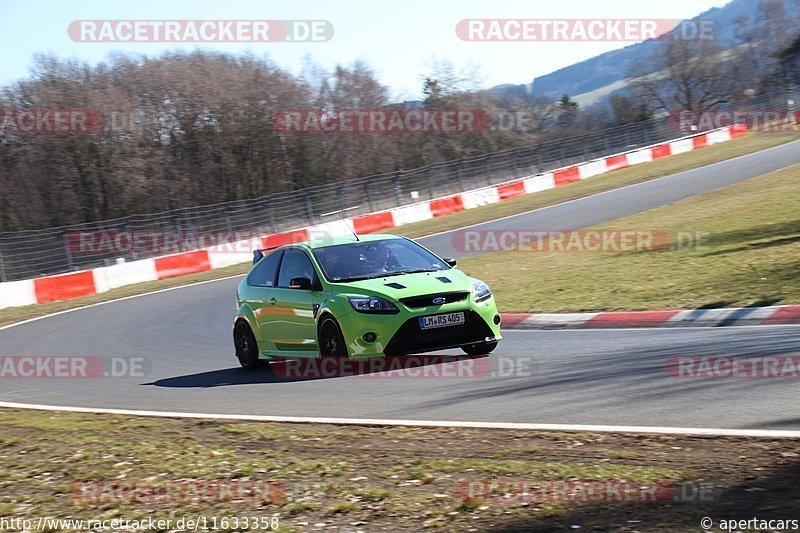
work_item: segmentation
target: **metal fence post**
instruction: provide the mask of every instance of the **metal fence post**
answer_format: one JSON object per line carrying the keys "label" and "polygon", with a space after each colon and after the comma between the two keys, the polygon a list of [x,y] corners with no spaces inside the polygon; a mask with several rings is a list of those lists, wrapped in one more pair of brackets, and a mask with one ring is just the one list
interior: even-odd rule
{"label": "metal fence post", "polygon": [[486,179],[487,185],[492,185],[492,169],[491,158],[487,156],[486,167]]}
{"label": "metal fence post", "polygon": [[67,262],[68,270],[71,271],[75,270],[75,266],[73,258],[71,252],[69,248],[68,238],[68,234],[66,232],[62,232],[62,240],[64,244],[65,255]]}
{"label": "metal fence post", "polygon": [[225,205],[223,211],[226,230],[229,234],[233,232],[231,219],[230,214],[230,209],[228,205]]}
{"label": "metal fence post", "polygon": [[309,223],[313,224],[314,220],[313,209],[309,194],[305,192],[304,197],[307,210],[307,214]]}
{"label": "metal fence post", "polygon": [[364,182],[365,196],[366,194],[367,201],[369,208],[369,212],[374,212],[375,210],[370,188],[369,183],[366,179]]}
{"label": "metal fence post", "polygon": [[130,224],[126,222],[124,226],[124,230],[129,237],[129,241],[131,242],[130,251],[130,258],[133,262],[138,259],[138,254],[136,245],[136,241],[133,237]]}
{"label": "metal fence post", "polygon": [[396,170],[394,177],[394,185],[396,205],[398,207],[402,205],[400,180],[401,172]]}
{"label": "metal fence post", "polygon": [[464,192],[463,171],[463,159],[459,159],[457,165],[457,178],[458,182],[459,192]]}
{"label": "metal fence post", "polygon": [[512,163],[514,175],[515,179],[519,179],[520,175],[519,171],[517,158],[517,154],[516,150],[512,152]]}
{"label": "metal fence post", "polygon": [[340,203],[341,207],[340,218],[345,220],[347,211],[347,186],[345,185],[340,188]]}
{"label": "metal fence post", "polygon": [[267,215],[271,231],[275,232],[279,231],[279,228],[276,223],[274,218],[273,209],[271,205],[267,207]]}
{"label": "metal fence post", "polygon": [[432,200],[434,197],[434,186],[432,177],[431,168],[432,167],[428,166],[426,168],[426,177],[428,185],[429,191],[429,198]]}
{"label": "metal fence post", "polygon": [[0,282],[4,282],[7,281],[7,278],[5,270],[5,266],[3,258],[2,249],[2,243],[0,243]]}

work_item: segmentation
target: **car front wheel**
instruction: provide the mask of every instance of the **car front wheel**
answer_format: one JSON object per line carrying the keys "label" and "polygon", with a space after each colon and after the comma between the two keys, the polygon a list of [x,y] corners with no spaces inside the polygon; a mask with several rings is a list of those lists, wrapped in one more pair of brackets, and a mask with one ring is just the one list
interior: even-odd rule
{"label": "car front wheel", "polygon": [[345,341],[340,328],[338,324],[334,318],[328,316],[323,319],[319,327],[318,339],[319,345],[320,355],[324,357],[348,357]]}
{"label": "car front wheel", "polygon": [[498,343],[496,342],[486,342],[480,343],[464,346],[461,349],[468,355],[472,356],[487,355],[493,351],[496,347]]}
{"label": "car front wheel", "polygon": [[257,342],[251,329],[247,323],[242,320],[236,324],[234,331],[234,342],[236,350],[236,355],[242,367],[248,369],[253,369],[263,367],[263,362],[258,358],[259,352]]}

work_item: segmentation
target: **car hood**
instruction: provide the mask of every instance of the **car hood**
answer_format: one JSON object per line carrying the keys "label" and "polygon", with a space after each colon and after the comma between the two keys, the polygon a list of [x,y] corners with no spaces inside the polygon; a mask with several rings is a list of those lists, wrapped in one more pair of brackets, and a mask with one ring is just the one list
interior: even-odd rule
{"label": "car hood", "polygon": [[336,292],[361,292],[365,294],[387,296],[393,299],[398,299],[411,296],[457,291],[472,291],[472,283],[469,277],[460,270],[454,268],[449,270],[389,276],[346,283],[338,283],[334,284]]}

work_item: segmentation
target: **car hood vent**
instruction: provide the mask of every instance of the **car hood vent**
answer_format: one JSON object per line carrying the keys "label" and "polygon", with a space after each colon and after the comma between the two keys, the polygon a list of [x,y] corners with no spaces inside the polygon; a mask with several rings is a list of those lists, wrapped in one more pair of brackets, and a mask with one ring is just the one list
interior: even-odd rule
{"label": "car hood vent", "polygon": [[396,289],[403,289],[407,287],[399,283],[393,282],[391,283],[386,283],[385,286]]}
{"label": "car hood vent", "polygon": [[410,308],[417,308],[442,305],[448,303],[458,302],[466,300],[470,293],[467,291],[457,291],[455,292],[450,292],[409,297],[400,298],[400,301]]}
{"label": "car hood vent", "polygon": [[436,279],[444,283],[451,283],[451,280],[448,278],[441,276],[443,277],[437,277]]}

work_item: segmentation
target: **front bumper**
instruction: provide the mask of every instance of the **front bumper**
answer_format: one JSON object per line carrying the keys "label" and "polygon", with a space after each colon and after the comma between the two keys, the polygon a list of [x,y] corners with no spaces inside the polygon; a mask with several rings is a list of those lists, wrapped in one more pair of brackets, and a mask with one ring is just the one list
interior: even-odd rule
{"label": "front bumper", "polygon": [[[352,312],[338,319],[348,346],[348,352],[351,358],[373,357],[387,355],[401,355],[447,349],[483,342],[492,342],[501,340],[500,325],[494,323],[499,316],[494,298],[478,303],[472,302],[471,295],[467,301],[416,309],[410,309],[400,304],[400,313],[393,315],[375,315]],[[423,330],[419,327],[418,318],[422,316],[444,314],[454,312],[465,312],[465,324],[461,325]],[[374,342],[366,342],[362,336],[370,332],[377,336]]]}

